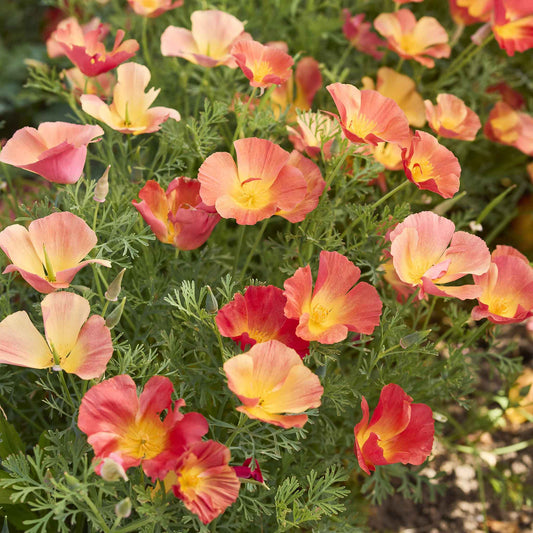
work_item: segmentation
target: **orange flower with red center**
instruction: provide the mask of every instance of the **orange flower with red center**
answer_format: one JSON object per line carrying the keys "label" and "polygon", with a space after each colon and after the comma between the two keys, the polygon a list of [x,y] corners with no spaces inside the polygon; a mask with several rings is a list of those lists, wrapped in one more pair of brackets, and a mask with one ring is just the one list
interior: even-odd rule
{"label": "orange flower with red center", "polygon": [[276,340],[271,340],[252,347],[248,352],[235,356],[224,363],[224,371],[228,379],[228,387],[244,403],[236,409],[252,418],[285,428],[301,427],[307,422],[308,416],[302,413],[308,409],[320,407],[323,390],[318,377],[305,366],[297,352]]}
{"label": "orange flower with red center", "polygon": [[479,305],[472,310],[472,316],[476,321],[485,318],[494,323],[514,323],[521,322],[533,315],[533,269],[529,264],[528,259],[514,248],[507,246],[497,246],[491,256],[491,263],[489,269],[485,274],[474,276],[474,283],[483,290],[478,298]]}
{"label": "orange flower with red center", "polygon": [[494,0],[494,14],[492,24],[492,30],[497,41],[501,48],[505,50],[509,56],[513,56],[515,52],[523,52],[533,48],[533,3],[523,0]]}
{"label": "orange flower with red center", "polygon": [[367,334],[371,334],[379,322],[382,304],[376,289],[365,282],[358,283],[360,276],[360,269],[342,255],[336,252],[321,251],[320,256],[318,274],[314,289],[310,266],[299,268],[292,277],[286,280],[284,293],[287,298],[284,314],[289,318],[299,319],[299,324],[296,330],[297,335],[308,341],[316,341],[326,344],[331,344],[344,340],[350,331]]}
{"label": "orange flower with red center", "polygon": [[445,198],[452,198],[459,189],[461,169],[458,160],[452,152],[442,145],[432,135],[422,131],[416,131],[412,138],[410,146],[402,149],[402,156],[406,177],[420,189],[429,190],[438,194]]}
{"label": "orange flower with red center", "polygon": [[382,388],[379,401],[370,420],[368,403],[363,395],[361,403],[363,418],[354,428],[355,442],[354,451],[361,469],[368,474],[375,470],[375,466],[397,463],[419,465],[425,461],[431,452],[434,438],[434,422],[431,408],[424,404],[418,404],[412,403],[413,399],[403,391],[401,387],[395,384],[389,384]]}
{"label": "orange flower with red center", "polygon": [[[78,426],[88,437],[88,441],[94,449],[96,458],[101,459],[111,456],[124,470],[142,463],[143,471],[153,479],[158,478],[162,479],[175,465],[177,459],[189,445],[200,440],[208,430],[208,423],[200,413],[181,414],[179,409],[186,404],[182,399],[172,402],[171,398],[174,388],[169,379],[161,376],[152,377],[146,384],[142,393],[138,398],[135,384],[129,375],[119,375],[95,385],[84,396],[79,409]],[[165,411],[166,415],[162,421],[161,413]]]}
{"label": "orange flower with red center", "polygon": [[382,13],[374,20],[374,26],[379,33],[387,39],[388,47],[404,59],[412,59],[429,68],[433,68],[435,64],[433,58],[444,58],[449,57],[451,49],[448,43],[448,33],[434,17],[423,17],[417,21],[413,13],[407,9],[401,9],[393,13]]}

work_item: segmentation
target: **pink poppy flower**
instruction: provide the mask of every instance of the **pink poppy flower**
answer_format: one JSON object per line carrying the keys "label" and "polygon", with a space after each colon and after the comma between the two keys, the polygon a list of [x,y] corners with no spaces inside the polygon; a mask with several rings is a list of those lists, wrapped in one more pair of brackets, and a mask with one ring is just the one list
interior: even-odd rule
{"label": "pink poppy flower", "polygon": [[235,218],[238,224],[250,225],[270,217],[280,210],[290,211],[303,201],[307,193],[307,181],[300,170],[289,163],[290,154],[270,141],[256,138],[239,139],[234,143],[237,160],[237,165],[230,154],[225,152],[218,152],[208,157],[199,169],[198,179],[201,185],[200,196],[206,205],[215,205],[217,212],[224,218]]}
{"label": "pink poppy flower", "polygon": [[285,428],[302,427],[308,421],[308,416],[302,413],[308,409],[320,407],[323,390],[318,377],[305,366],[297,352],[276,340],[272,340],[253,346],[248,352],[235,356],[225,362],[223,367],[228,380],[228,387],[244,403],[236,409],[255,419]]}
{"label": "pink poppy flower", "polygon": [[400,144],[407,143],[410,137],[409,125],[406,116],[394,100],[382,96],[379,92],[371,90],[360,90],[349,84],[334,83],[326,87],[332,97],[339,112],[339,121],[345,136],[351,141],[357,143],[366,143],[375,145],[380,142],[395,142]]}
{"label": "pink poppy flower", "polygon": [[402,156],[404,168],[407,178],[420,189],[429,190],[438,194],[445,198],[452,198],[459,189],[461,169],[458,160],[452,152],[442,145],[432,135],[422,131],[416,131],[412,138],[410,146],[402,149]]}
{"label": "pink poppy flower", "polygon": [[244,24],[232,15],[219,10],[208,10],[192,12],[191,19],[192,26],[190,31],[184,28],[172,26],[167,27],[161,37],[161,52],[163,56],[181,57],[193,63],[206,67],[213,67],[221,65],[236,68],[237,64],[231,54],[232,47],[240,39],[251,39],[250,35],[244,31]]}
{"label": "pink poppy flower", "polygon": [[435,64],[433,58],[444,58],[449,57],[451,49],[448,43],[448,33],[434,17],[423,17],[417,21],[413,13],[407,9],[401,9],[393,13],[382,13],[374,20],[374,26],[379,33],[387,39],[388,47],[404,59],[412,59],[429,68],[433,68]]}
{"label": "pink poppy flower", "polygon": [[296,121],[297,125],[295,127],[287,126],[287,130],[289,134],[289,139],[293,144],[295,149],[306,154],[312,158],[318,158],[322,152],[325,159],[331,159],[332,154],[331,151],[335,138],[340,129],[338,123],[328,115],[321,113],[306,112],[298,115]]}
{"label": "pink poppy flower", "polygon": [[105,133],[100,126],[71,124],[63,122],[44,122],[39,125],[38,129],[30,127],[25,127],[17,131],[0,152],[0,161],[38,174],[51,182],[64,184],[76,183],[81,176],[85,164],[88,144]]}
{"label": "pink poppy flower", "polygon": [[181,118],[179,112],[173,109],[165,107],[150,107],[159,94],[160,89],[151,88],[146,94],[145,90],[151,78],[150,70],[143,65],[132,63],[118,66],[117,73],[118,81],[113,90],[113,101],[109,106],[95,95],[83,95],[80,99],[83,111],[97,119],[105,123],[113,129],[121,132],[136,135],[155,132],[159,130],[162,123],[171,118],[177,121]]}
{"label": "pink poppy flower", "polygon": [[481,287],[474,285],[451,286],[447,284],[455,281],[469,274],[482,275],[488,270],[490,263],[490,253],[485,243],[481,238],[461,231],[455,233],[455,226],[453,222],[430,211],[426,211],[409,216],[390,233],[392,255],[394,267],[401,281],[411,286],[420,288],[419,296],[421,300],[426,293],[438,296],[456,297],[462,300],[476,298],[482,293]]}
{"label": "pink poppy flower", "polygon": [[492,13],[494,0],[449,0],[449,6],[452,17],[457,24],[464,25],[469,25],[483,22],[487,22],[490,18]]}
{"label": "pink poppy flower", "polygon": [[379,322],[382,304],[376,289],[367,283],[363,282],[358,283],[360,276],[360,269],[342,255],[336,252],[321,251],[318,272],[314,290],[310,266],[299,268],[292,277],[286,280],[284,293],[287,298],[284,314],[289,318],[299,319],[299,324],[296,330],[297,335],[306,340],[319,342],[325,344],[331,344],[344,340],[350,331],[367,334],[371,334]]}
{"label": "pink poppy flower", "polygon": [[216,324],[222,336],[232,338],[243,349],[271,340],[277,340],[298,352],[302,358],[309,353],[309,343],[296,335],[296,328],[298,324],[296,320],[287,318],[284,314],[284,309],[287,300],[282,290],[274,286],[247,286],[244,296],[238,293],[234,295],[234,299],[220,309],[216,317]]}
{"label": "pink poppy flower", "polygon": [[113,347],[110,332],[101,316],[93,315],[89,318],[90,305],[87,300],[73,293],[65,292],[58,292],[47,295],[41,303],[45,335],[45,339],[34,326],[25,311],[20,311],[10,315],[0,322],[0,363],[39,369],[52,368],[75,374],[84,379],[93,379],[102,375],[113,352]]}
{"label": "pink poppy flower", "polygon": [[502,81],[488,87],[485,93],[492,94],[498,94],[505,103],[509,105],[512,109],[519,110],[525,106],[525,101],[523,96],[518,92],[511,87],[504,81]]}
{"label": "pink poppy flower", "polygon": [[442,137],[459,139],[469,141],[475,140],[476,135],[481,127],[481,123],[477,114],[471,109],[459,98],[451,94],[439,94],[437,97],[437,106],[434,106],[430,100],[425,100],[426,117],[430,126],[433,131]]}
{"label": "pink poppy flower", "polygon": [[244,40],[236,42],[232,48],[231,52],[237,64],[249,80],[252,87],[266,88],[272,85],[279,85],[288,80],[292,73],[291,68],[294,62],[292,57],[274,46],[266,46],[256,41],[250,40]]}
{"label": "pink poppy flower", "polygon": [[180,457],[177,465],[164,479],[165,488],[171,487],[176,497],[182,500],[189,511],[197,515],[203,524],[208,524],[221,514],[237,500],[240,488],[240,482],[234,469],[229,464],[231,457],[229,448],[212,440],[191,443]]}
{"label": "pink poppy flower", "polygon": [[[175,389],[170,380],[162,376],[153,376],[146,384],[142,393],[137,398],[137,390],[134,382],[129,375],[119,375],[93,386],[84,396],[79,409],[78,426],[88,437],[88,443],[93,447],[96,459],[104,459],[111,456],[124,470],[141,464],[145,474],[154,479],[163,479],[174,466],[178,457],[193,443],[201,440],[208,430],[208,423],[202,415],[194,412],[184,414],[179,411],[186,404],[182,398],[172,403],[171,397]],[[166,415],[162,421],[161,415],[166,409]],[[98,472],[102,462],[96,467]]]}
{"label": "pink poppy flower", "polygon": [[492,30],[500,48],[504,49],[509,56],[513,56],[517,52],[523,52],[533,48],[533,4],[527,0],[494,0],[494,14],[492,24]]}
{"label": "pink poppy flower", "polygon": [[42,293],[49,293],[61,288],[67,288],[78,271],[89,263],[96,263],[110,268],[111,264],[108,260],[94,259],[81,261],[96,244],[97,238],[93,230],[80,218],[69,212],[60,212],[32,221],[27,229],[19,224],[10,225],[0,232],[0,247],[13,263],[6,267],[3,273],[18,271],[23,278],[35,289]]}
{"label": "pink poppy flower", "polygon": [[193,180],[185,177],[181,177],[173,179],[165,192],[155,180],[149,180],[139,192],[140,202],[132,201],[133,205],[147,222],[158,239],[162,242],[170,244],[181,250],[191,250],[197,248],[206,242],[220,218],[213,207],[205,205],[199,196],[200,184],[197,180]]}
{"label": "pink poppy flower", "polygon": [[131,39],[122,42],[125,34],[124,30],[118,30],[116,36],[113,49],[108,53],[102,41],[109,31],[108,25],[100,24],[96,27],[91,27],[90,31],[84,31],[75,18],[71,18],[60,24],[54,33],[55,41],[72,63],[81,70],[83,74],[93,77],[113,69],[120,64],[134,56],[139,48],[138,41]]}
{"label": "pink poppy flower", "polygon": [[59,34],[62,40],[66,40],[71,43],[83,46],[85,42],[85,36],[91,32],[96,31],[102,40],[109,33],[110,25],[101,23],[100,19],[95,17],[85,24],[80,25],[75,17],[69,17],[60,21],[46,42],[47,53],[50,58],[66,56],[63,44],[57,41],[56,38]]}
{"label": "pink poppy flower", "polygon": [[474,276],[474,283],[483,290],[478,299],[478,305],[472,311],[472,318],[478,320],[485,318],[494,323],[501,324],[522,322],[533,315],[533,269],[530,265],[528,259],[514,248],[500,245],[492,252],[489,270],[485,274]]}
{"label": "pink poppy flower", "polygon": [[184,1],[180,0],[175,1],[171,0],[128,0],[128,3],[136,14],[150,18],[157,17],[170,10],[174,9],[183,5]]}
{"label": "pink poppy flower", "polygon": [[385,52],[378,51],[378,47],[386,48],[386,43],[370,30],[372,25],[370,22],[364,22],[366,15],[363,13],[352,16],[348,9],[343,9],[342,13],[344,18],[344,23],[342,29],[345,37],[356,50],[369,55],[380,62]]}
{"label": "pink poppy flower", "polygon": [[397,463],[419,465],[425,461],[431,452],[434,438],[434,423],[432,409],[424,404],[415,404],[410,396],[405,393],[401,387],[395,384],[389,384],[382,388],[379,401],[370,420],[368,403],[363,395],[361,404],[363,419],[354,427],[355,443],[354,450],[360,467],[367,474],[375,470],[375,466]]}

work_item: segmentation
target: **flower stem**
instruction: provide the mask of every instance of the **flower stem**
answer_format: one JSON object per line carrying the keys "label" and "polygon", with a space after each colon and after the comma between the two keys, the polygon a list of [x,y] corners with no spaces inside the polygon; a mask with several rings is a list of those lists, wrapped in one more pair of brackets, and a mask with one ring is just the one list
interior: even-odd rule
{"label": "flower stem", "polygon": [[239,260],[243,242],[244,238],[245,229],[245,225],[241,225],[239,229],[239,233],[238,237],[237,246],[234,262],[232,272],[232,278],[235,279],[235,275],[236,273]]}
{"label": "flower stem", "polygon": [[270,219],[266,219],[263,223],[260,229],[257,234],[253,244],[247,256],[243,267],[238,278],[238,282],[243,278],[249,265],[259,243],[265,231]]}

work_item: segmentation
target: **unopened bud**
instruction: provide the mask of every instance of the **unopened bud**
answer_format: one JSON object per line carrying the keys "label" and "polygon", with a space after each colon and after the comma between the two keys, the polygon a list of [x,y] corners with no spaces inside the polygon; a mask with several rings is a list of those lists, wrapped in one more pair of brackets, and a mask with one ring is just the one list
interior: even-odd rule
{"label": "unopened bud", "polygon": [[104,295],[108,301],[117,301],[121,290],[121,284],[124,273],[126,269],[124,267],[118,274],[114,280],[110,283]]}
{"label": "unopened bud", "polygon": [[208,285],[206,286],[207,292],[205,307],[206,310],[209,314],[213,315],[217,314],[218,310],[218,303],[212,291],[211,287]]}
{"label": "unopened bud", "polygon": [[109,191],[109,183],[108,178],[109,172],[111,165],[108,165],[102,176],[98,180],[94,192],[93,199],[98,202],[102,203],[104,202]]}
{"label": "unopened bud", "polygon": [[79,480],[67,472],[64,472],[64,475],[65,479],[69,485],[73,488],[80,488],[82,485]]}
{"label": "unopened bud", "polygon": [[492,31],[490,23],[486,23],[477,30],[471,37],[471,41],[478,46],[481,46],[486,38],[490,35],[491,31]]}
{"label": "unopened bud", "polygon": [[469,224],[469,226],[472,232],[477,233],[475,232],[480,232],[483,230],[483,226],[479,223],[475,221],[471,221]]}
{"label": "unopened bud", "polygon": [[126,518],[130,516],[132,509],[131,499],[128,497],[119,502],[115,507],[115,513],[117,517],[122,518]]}
{"label": "unopened bud", "polygon": [[100,474],[103,479],[112,482],[117,481],[122,478],[124,481],[128,481],[128,477],[122,465],[116,461],[109,457],[104,458],[100,467]]}
{"label": "unopened bud", "polygon": [[125,304],[126,298],[123,298],[120,304],[107,316],[106,321],[106,326],[111,329],[116,326],[119,322],[123,312]]}
{"label": "unopened bud", "polygon": [[429,334],[432,330],[423,330],[419,331],[406,335],[405,337],[401,338],[399,344],[404,349],[420,344]]}

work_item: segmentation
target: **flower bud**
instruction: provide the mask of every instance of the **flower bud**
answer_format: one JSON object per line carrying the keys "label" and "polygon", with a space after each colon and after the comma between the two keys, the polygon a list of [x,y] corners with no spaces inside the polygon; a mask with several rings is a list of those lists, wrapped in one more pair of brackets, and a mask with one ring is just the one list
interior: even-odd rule
{"label": "flower bud", "polygon": [[130,516],[132,509],[131,499],[128,497],[119,502],[115,507],[115,513],[117,517],[122,518],[126,518]]}
{"label": "flower bud", "polygon": [[212,315],[216,315],[218,311],[218,303],[212,291],[211,287],[208,285],[206,286],[207,292],[206,301],[205,306],[206,312]]}
{"label": "flower bud", "polygon": [[110,283],[104,295],[108,301],[117,301],[121,290],[121,284],[124,273],[126,269],[124,267],[118,274],[114,280]]}
{"label": "flower bud", "polygon": [[120,304],[107,316],[106,321],[106,326],[110,329],[116,326],[119,322],[124,309],[126,298],[123,298]]}
{"label": "flower bud", "polygon": [[121,478],[125,481],[128,481],[128,477],[122,465],[110,457],[105,457],[99,467],[99,473],[104,480],[112,482],[117,481]]}
{"label": "flower bud", "polygon": [[109,172],[111,165],[108,165],[102,176],[98,180],[95,188],[94,193],[93,199],[98,202],[102,203],[104,202],[109,191],[109,185],[108,178]]}
{"label": "flower bud", "polygon": [[65,479],[71,488],[77,489],[81,487],[82,487],[82,485],[79,480],[67,472],[64,472],[64,475]]}

